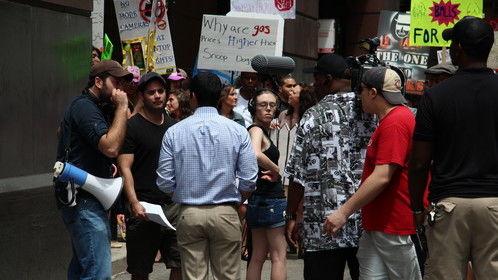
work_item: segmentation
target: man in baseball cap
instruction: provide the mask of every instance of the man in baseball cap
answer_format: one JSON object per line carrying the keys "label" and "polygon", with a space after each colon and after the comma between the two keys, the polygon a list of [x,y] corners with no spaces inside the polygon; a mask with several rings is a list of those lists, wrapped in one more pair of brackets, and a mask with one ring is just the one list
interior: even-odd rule
{"label": "man in baseball cap", "polygon": [[371,89],[375,89],[377,93],[391,105],[403,105],[407,103],[407,102],[402,93],[402,84],[401,80],[399,76],[394,70],[384,67],[375,67],[370,69],[365,72],[362,78],[362,83],[367,87]]}
{"label": "man in baseball cap", "polygon": [[[487,68],[487,61],[494,39],[493,31],[491,25],[482,19],[468,16],[457,22],[453,28],[447,29],[443,32],[443,39],[451,40],[450,53],[453,63],[459,67],[454,76],[426,91],[421,100],[418,108],[409,169],[411,205],[417,225],[422,226],[426,217],[430,230],[426,230],[429,255],[426,262],[425,279],[465,279],[467,270],[467,262],[472,261],[472,268],[477,279],[495,279],[498,274],[498,234],[498,222],[495,209],[498,204],[498,130],[496,123],[498,116],[497,103],[498,77],[491,69]],[[431,204],[428,210],[424,208],[423,198],[427,185],[429,171],[431,175],[429,187],[429,199]],[[445,252],[443,255],[432,252]]]}
{"label": "man in baseball cap", "polygon": [[444,39],[448,41],[451,40],[454,47],[450,47],[450,53],[452,60],[455,65],[459,64],[458,60],[461,56],[461,52],[464,51],[468,56],[480,59],[484,59],[487,61],[488,56],[494,42],[494,32],[490,24],[483,19],[471,16],[466,16],[456,23],[453,28],[451,28],[444,30],[442,35]]}
{"label": "man in baseball cap", "polygon": [[292,233],[296,223],[295,216],[299,202],[304,197],[304,208],[313,210],[304,212],[303,237],[305,246],[304,269],[304,279],[342,279],[347,261],[351,279],[358,279],[359,271],[356,255],[361,227],[359,212],[352,214],[340,234],[334,237],[327,236],[321,226],[324,219],[352,196],[360,183],[364,154],[369,138],[375,127],[375,122],[372,116],[362,115],[359,95],[351,90],[351,82],[345,73],[348,68],[345,58],[336,54],[324,54],[318,61],[315,67],[307,70],[314,73],[316,91],[319,103],[307,110],[301,119],[301,124],[296,132],[296,139],[284,173],[290,180],[286,217],[287,222],[286,233],[287,240],[293,247],[296,243]]}
{"label": "man in baseball cap", "polygon": [[458,68],[452,64],[450,63],[440,63],[429,68],[424,71],[426,78],[425,85],[426,89],[430,88],[436,85],[454,75],[456,71]]}
{"label": "man in baseball cap", "polygon": [[415,123],[415,117],[408,107],[402,106],[406,101],[401,92],[401,79],[395,71],[386,67],[375,67],[366,71],[362,79],[361,97],[363,110],[367,113],[376,114],[380,121],[379,125],[371,137],[367,149],[361,184],[358,191],[337,210],[328,216],[323,226],[326,233],[332,236],[338,236],[340,230],[346,223],[349,217],[361,208],[362,216],[363,231],[360,241],[357,255],[362,279],[409,279],[416,280],[421,279],[421,275],[414,245],[410,235],[415,234],[415,227],[411,212],[408,191],[408,181],[407,170],[409,154]]}
{"label": "man in baseball cap", "polygon": [[128,120],[125,139],[124,143],[117,161],[120,170],[124,180],[124,192],[128,199],[132,215],[127,222],[126,244],[128,271],[131,275],[131,279],[149,279],[148,275],[153,271],[154,260],[157,252],[161,252],[162,259],[167,268],[172,268],[169,280],[177,280],[181,278],[180,256],[176,239],[176,231],[148,220],[145,209],[141,202],[145,202],[160,205],[163,209],[165,216],[175,228],[180,205],[173,203],[170,197],[158,189],[156,182],[157,176],[156,172],[162,139],[168,128],[176,122],[165,114],[166,96],[166,82],[157,72],[150,72],[143,75],[138,84],[138,90],[143,102],[143,106],[141,110]]}
{"label": "man in baseball cap", "polygon": [[[91,69],[88,86],[83,90],[82,94],[76,97],[69,106],[60,125],[61,133],[59,140],[56,160],[65,162],[69,162],[95,176],[103,178],[112,178],[112,158],[116,158],[125,138],[128,107],[128,101],[127,94],[120,89],[120,79],[132,80],[133,75],[127,71],[123,70],[120,64],[115,61],[106,60],[95,63]],[[110,231],[107,211],[93,195],[80,188],[77,192],[65,192],[67,182],[60,182],[56,191],[58,207],[71,237],[73,254],[68,270],[68,279],[111,279],[112,271],[110,244]],[[113,121],[109,121],[103,108],[103,103],[112,103],[114,110]],[[73,204],[68,197],[75,198]]]}
{"label": "man in baseball cap", "polygon": [[343,92],[347,92],[350,87],[351,81],[346,77],[345,73],[348,66],[346,60],[342,56],[335,54],[324,54],[319,59],[315,67],[304,69],[304,73],[313,73],[315,81],[314,85],[318,100],[322,99],[326,95],[332,93]]}

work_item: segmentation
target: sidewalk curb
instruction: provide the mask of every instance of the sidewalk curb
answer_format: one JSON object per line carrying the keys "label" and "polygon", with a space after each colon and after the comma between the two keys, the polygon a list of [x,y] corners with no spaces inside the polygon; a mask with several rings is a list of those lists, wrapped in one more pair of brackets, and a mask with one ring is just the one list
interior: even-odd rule
{"label": "sidewalk curb", "polygon": [[120,248],[111,248],[112,262],[112,273],[113,277],[118,274],[123,272],[126,271],[127,266],[126,257],[126,243],[121,243],[123,246]]}

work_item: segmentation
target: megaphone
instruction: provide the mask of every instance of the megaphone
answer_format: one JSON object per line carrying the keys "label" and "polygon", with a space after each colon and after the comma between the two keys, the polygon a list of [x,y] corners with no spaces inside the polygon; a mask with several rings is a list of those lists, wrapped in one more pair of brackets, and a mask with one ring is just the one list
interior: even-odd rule
{"label": "megaphone", "polygon": [[122,190],[123,183],[123,179],[122,177],[107,179],[94,176],[79,168],[69,163],[64,163],[59,161],[54,164],[54,177],[61,181],[66,182],[72,179],[78,187],[90,193],[97,198],[104,208],[107,210],[112,206]]}

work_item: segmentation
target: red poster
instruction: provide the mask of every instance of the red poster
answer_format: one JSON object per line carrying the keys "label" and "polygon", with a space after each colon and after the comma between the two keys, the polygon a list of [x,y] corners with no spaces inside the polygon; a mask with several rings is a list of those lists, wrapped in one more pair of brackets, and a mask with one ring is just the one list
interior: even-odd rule
{"label": "red poster", "polygon": [[289,11],[294,5],[294,0],[274,0],[275,6],[279,11]]}

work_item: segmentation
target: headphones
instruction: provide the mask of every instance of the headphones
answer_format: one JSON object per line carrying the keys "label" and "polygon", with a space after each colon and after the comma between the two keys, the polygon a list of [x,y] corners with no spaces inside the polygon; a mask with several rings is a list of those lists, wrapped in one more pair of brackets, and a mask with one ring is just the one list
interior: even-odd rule
{"label": "headphones", "polygon": [[251,98],[248,103],[248,110],[253,118],[256,112],[256,106],[255,101],[256,103],[256,98],[264,92],[271,92],[276,97],[277,101],[276,103],[277,105],[275,112],[275,116],[273,117],[277,117],[279,115],[280,111],[280,101],[278,96],[273,90],[265,88],[259,90],[257,90],[254,95],[255,96]]}

